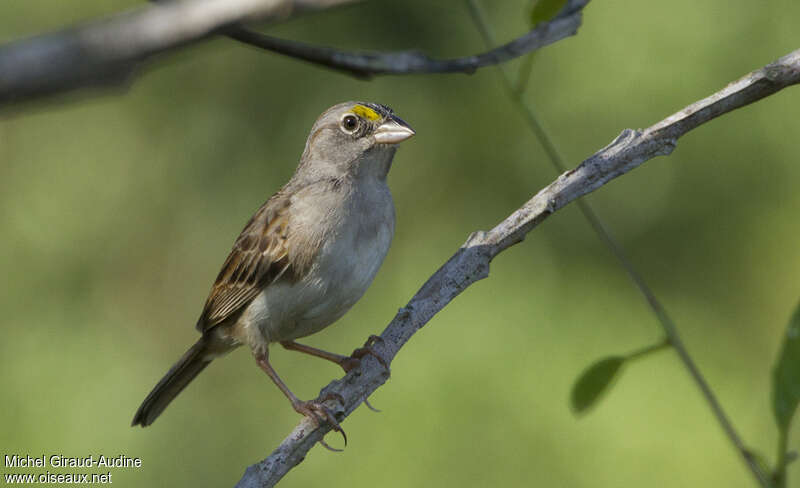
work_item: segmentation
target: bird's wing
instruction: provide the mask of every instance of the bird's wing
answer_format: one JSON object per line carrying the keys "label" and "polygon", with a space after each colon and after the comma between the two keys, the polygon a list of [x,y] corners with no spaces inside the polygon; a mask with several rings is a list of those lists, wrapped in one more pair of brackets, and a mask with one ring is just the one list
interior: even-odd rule
{"label": "bird's wing", "polygon": [[256,297],[265,286],[287,274],[293,275],[300,271],[292,269],[287,238],[290,224],[289,219],[289,198],[278,193],[269,200],[255,213],[237,239],[216,279],[197,324],[198,330],[204,332],[235,314]]}

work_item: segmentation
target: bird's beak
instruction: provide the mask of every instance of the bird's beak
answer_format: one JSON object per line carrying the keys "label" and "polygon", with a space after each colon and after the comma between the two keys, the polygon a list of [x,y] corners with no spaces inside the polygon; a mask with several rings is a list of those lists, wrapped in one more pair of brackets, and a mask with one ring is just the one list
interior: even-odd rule
{"label": "bird's beak", "polygon": [[390,115],[388,119],[381,124],[375,131],[374,135],[376,142],[384,144],[397,144],[415,135],[415,131],[404,121],[395,115]]}

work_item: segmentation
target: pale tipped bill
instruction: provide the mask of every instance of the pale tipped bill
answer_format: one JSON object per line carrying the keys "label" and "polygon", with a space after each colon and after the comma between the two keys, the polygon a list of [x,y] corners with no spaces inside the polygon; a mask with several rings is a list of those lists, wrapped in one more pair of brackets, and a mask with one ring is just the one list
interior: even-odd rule
{"label": "pale tipped bill", "polygon": [[398,117],[392,114],[375,130],[374,135],[375,141],[382,144],[396,144],[406,140],[416,134],[415,131],[404,121]]}

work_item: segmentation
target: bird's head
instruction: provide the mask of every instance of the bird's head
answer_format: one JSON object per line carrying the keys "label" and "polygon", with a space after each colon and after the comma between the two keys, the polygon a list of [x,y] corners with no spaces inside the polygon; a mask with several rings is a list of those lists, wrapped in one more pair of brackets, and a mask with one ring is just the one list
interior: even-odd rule
{"label": "bird's head", "polygon": [[346,102],[335,105],[324,112],[314,124],[307,140],[301,163],[305,171],[339,174],[347,173],[357,177],[371,177],[386,178],[397,144],[413,136],[415,132],[408,124],[393,113],[392,109],[384,105],[364,102]]}

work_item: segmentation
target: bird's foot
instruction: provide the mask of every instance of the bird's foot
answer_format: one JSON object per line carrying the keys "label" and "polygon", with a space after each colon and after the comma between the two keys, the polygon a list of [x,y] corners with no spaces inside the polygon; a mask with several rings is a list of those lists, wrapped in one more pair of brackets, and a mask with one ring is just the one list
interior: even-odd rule
{"label": "bird's foot", "polygon": [[[331,425],[332,430],[340,433],[344,439],[345,447],[347,444],[347,436],[332,412],[323,403],[328,400],[335,400],[344,406],[345,402],[343,397],[336,393],[327,393],[324,397],[308,401],[297,401],[292,403],[294,410],[303,415],[313,419],[319,427],[324,421]],[[320,443],[329,450],[338,451],[342,450],[332,448],[323,441]]]}
{"label": "bird's foot", "polygon": [[[370,335],[364,345],[360,348],[355,349],[349,357],[343,359],[340,364],[345,371],[346,372],[359,367],[362,358],[368,355],[372,356],[380,362],[386,370],[387,374],[390,374],[390,369],[385,359],[373,349],[373,345],[378,342],[384,343],[384,341],[380,336],[374,335]],[[364,403],[369,409],[375,412],[380,412],[380,410],[371,405],[368,399],[364,398]]]}
{"label": "bird's foot", "polygon": [[376,352],[372,346],[376,343],[384,341],[380,336],[375,335],[371,335],[362,347],[355,349],[350,356],[342,360],[340,364],[345,371],[347,372],[360,366],[361,359],[368,355],[372,356],[377,359],[389,374],[390,370],[388,363],[380,354]]}

